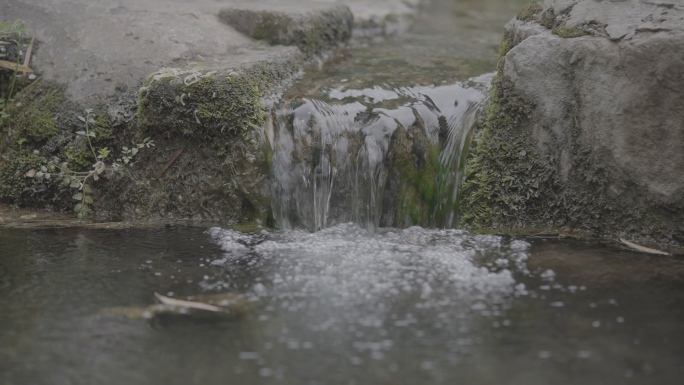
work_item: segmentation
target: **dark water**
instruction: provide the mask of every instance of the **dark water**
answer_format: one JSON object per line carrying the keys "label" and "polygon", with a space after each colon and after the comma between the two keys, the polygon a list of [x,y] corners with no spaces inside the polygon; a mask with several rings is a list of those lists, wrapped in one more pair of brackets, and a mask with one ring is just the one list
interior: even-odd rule
{"label": "dark water", "polygon": [[[315,233],[293,230],[247,235],[219,228],[208,231],[192,228],[112,230],[63,229],[23,230],[0,228],[0,385],[42,384],[472,384],[684,384],[684,260],[619,250],[614,244],[514,239],[447,230],[381,228],[372,234],[359,226],[332,219],[334,226]],[[417,90],[466,90],[471,78],[494,70],[497,45],[505,23],[526,0],[433,0],[410,32],[398,38],[355,42],[348,55],[301,80],[286,97],[344,105],[359,101],[366,108],[401,109],[398,105],[379,106],[370,96],[409,88]],[[228,318],[169,316],[146,319],[127,318],[111,310],[125,308],[129,315],[154,303],[154,292],[176,298],[212,293],[233,293],[244,300],[242,315]]]}
{"label": "dark water", "polygon": [[[384,229],[372,236],[356,225],[344,224],[315,233],[289,231],[248,235],[221,229],[176,228],[159,230],[0,230],[0,384],[272,384],[454,384],[680,384],[684,373],[684,260],[650,256],[619,250],[613,246],[578,242],[528,241],[472,234],[454,230]],[[228,292],[242,295],[250,305],[242,317],[218,320],[175,317],[154,320],[130,319],[106,313],[108,307],[142,307],[153,303],[153,291],[178,297],[203,293]]]}

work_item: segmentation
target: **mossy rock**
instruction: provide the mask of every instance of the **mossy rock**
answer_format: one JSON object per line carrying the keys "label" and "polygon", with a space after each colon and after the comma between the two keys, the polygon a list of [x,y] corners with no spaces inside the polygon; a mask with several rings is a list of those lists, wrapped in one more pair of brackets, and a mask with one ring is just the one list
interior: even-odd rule
{"label": "mossy rock", "polygon": [[346,42],[351,36],[353,20],[353,15],[347,6],[340,6],[321,11],[314,11],[304,14],[294,14],[285,12],[259,11],[244,9],[225,9],[220,12],[220,18],[225,22],[240,31],[256,39],[264,40],[273,45],[290,45],[297,46],[306,56],[311,57],[335,48],[340,44]]}
{"label": "mossy rock", "polygon": [[[265,225],[272,222],[270,210],[270,191],[268,183],[269,165],[269,148],[263,145],[261,130],[266,114],[262,98],[284,79],[291,77],[299,67],[297,62],[285,61],[280,63],[258,64],[245,69],[215,71],[190,69],[152,75],[139,95],[139,137],[151,137],[158,145],[138,161],[144,169],[139,178],[148,182],[122,188],[119,194],[127,197],[126,206],[137,215],[150,218],[182,218],[219,220],[234,223],[256,222]],[[176,150],[181,152],[176,159],[167,164]]]}

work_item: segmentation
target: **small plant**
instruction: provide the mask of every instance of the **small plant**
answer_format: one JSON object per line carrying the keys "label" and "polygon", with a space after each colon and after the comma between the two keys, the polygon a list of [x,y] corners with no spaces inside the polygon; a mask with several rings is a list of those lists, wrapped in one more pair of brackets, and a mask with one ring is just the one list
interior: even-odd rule
{"label": "small plant", "polygon": [[122,156],[109,164],[105,163],[110,154],[110,148],[104,147],[96,151],[91,140],[96,138],[96,134],[91,129],[95,122],[91,109],[85,109],[86,115],[77,117],[85,124],[85,130],[76,132],[76,134],[87,139],[87,144],[93,155],[95,162],[89,171],[75,171],[69,168],[68,163],[61,161],[58,157],[54,157],[47,165],[41,166],[39,171],[31,170],[26,176],[42,179],[59,178],[65,186],[72,188],[76,191],[72,198],[78,202],[73,209],[81,219],[91,211],[90,207],[93,203],[90,181],[97,181],[102,177],[111,177],[115,175],[123,175],[133,159],[142,148],[149,148],[155,146],[154,142],[148,138],[130,148],[122,147]]}
{"label": "small plant", "polygon": [[17,143],[19,147],[19,156],[21,156],[22,149],[22,145],[28,140],[24,138],[21,138],[17,140]]}
{"label": "small plant", "polygon": [[[23,54],[21,50],[21,37],[25,27],[20,19],[14,22],[10,22],[0,23],[0,59],[11,68],[11,83],[6,95],[0,98],[0,132],[2,129],[4,119],[10,116],[6,113],[6,106],[8,106],[13,95],[16,83],[17,74]],[[19,49],[17,53],[15,63],[5,62],[4,60],[8,55],[7,47],[13,44],[16,45]],[[5,76],[0,73],[0,77]],[[14,66],[9,65],[14,63]]]}

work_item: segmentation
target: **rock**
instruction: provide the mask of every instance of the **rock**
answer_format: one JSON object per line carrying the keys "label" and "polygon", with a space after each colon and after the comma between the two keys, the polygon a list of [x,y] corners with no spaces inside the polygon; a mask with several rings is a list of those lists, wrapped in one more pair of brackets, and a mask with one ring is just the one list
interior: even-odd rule
{"label": "rock", "polygon": [[473,226],[567,226],[606,235],[625,233],[644,234],[658,240],[684,240],[684,103],[684,6],[666,2],[598,2],[591,0],[547,0],[535,15],[527,20],[514,19],[507,24],[503,47],[503,58],[488,107],[489,114],[480,128],[480,136],[470,159],[463,220]]}
{"label": "rock", "polygon": [[[157,146],[141,149],[124,177],[93,181],[92,208],[101,218],[121,220],[176,218],[222,220],[237,224],[268,221],[270,198],[266,182],[268,175],[267,155],[261,146],[259,129],[265,117],[264,101],[279,93],[307,62],[311,62],[349,40],[353,18],[359,22],[411,15],[416,9],[417,1],[387,0],[371,5],[362,0],[284,1],[197,0],[190,2],[77,0],[66,3],[11,0],[0,2],[0,21],[22,19],[28,35],[37,38],[30,65],[42,76],[15,97],[17,103],[9,107],[11,117],[5,120],[0,135],[0,151],[5,165],[0,170],[0,199],[23,207],[61,211],[74,209],[73,191],[56,178],[26,178],[27,172],[49,164],[55,157],[76,172],[89,171],[96,160],[93,153],[105,147],[113,152],[106,162],[111,165],[125,147],[133,148],[148,136]],[[78,132],[85,129],[78,117],[87,108],[93,109],[93,150]],[[184,153],[162,174],[158,171],[180,147]],[[253,37],[266,39],[270,45]]]}

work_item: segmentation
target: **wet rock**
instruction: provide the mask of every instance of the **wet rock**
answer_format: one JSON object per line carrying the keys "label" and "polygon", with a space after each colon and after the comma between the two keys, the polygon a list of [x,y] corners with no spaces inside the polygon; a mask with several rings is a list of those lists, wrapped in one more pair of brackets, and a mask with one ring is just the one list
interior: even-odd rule
{"label": "wet rock", "polygon": [[251,37],[268,41],[271,45],[294,45],[306,53],[316,54],[335,48],[341,43],[346,41],[351,37],[353,16],[349,8],[344,5],[332,8],[328,8],[306,12],[280,11],[251,9],[230,8],[221,10],[219,16],[223,21]]}
{"label": "wet rock", "polygon": [[602,2],[579,0],[555,0],[521,14],[507,24],[502,50],[502,58],[485,119],[469,164],[464,221],[475,226],[567,226],[609,235],[629,233],[654,239],[684,240],[684,179],[680,176],[684,166],[684,108],[681,102],[684,97],[684,6],[665,2]]}
{"label": "wet rock", "polygon": [[[93,180],[92,209],[102,220],[191,219],[225,220],[230,223],[267,223],[271,202],[266,185],[269,152],[263,148],[259,130],[265,118],[265,100],[280,92],[307,61],[318,60],[317,56],[344,44],[351,35],[353,13],[361,20],[395,14],[386,7],[382,12],[357,0],[342,0],[324,4],[316,1],[281,2],[232,0],[220,2],[205,0],[182,2],[124,0],[117,2],[76,0],[67,4],[14,0],[0,3],[0,21],[23,19],[27,35],[37,38],[30,64],[41,77],[18,95],[0,134],[0,200],[25,208],[67,210],[74,209],[74,192],[57,180],[26,177],[27,172],[45,167],[56,157],[74,172],[88,172],[96,161],[94,152],[106,147],[111,153],[108,164],[148,136],[157,146],[141,150],[125,177]],[[93,108],[93,149],[78,132],[85,128],[78,118],[86,108]],[[398,0],[386,0],[384,4],[400,5],[401,13],[415,10]],[[253,32],[247,28],[251,15],[260,17]],[[265,38],[272,46],[253,38]]]}

